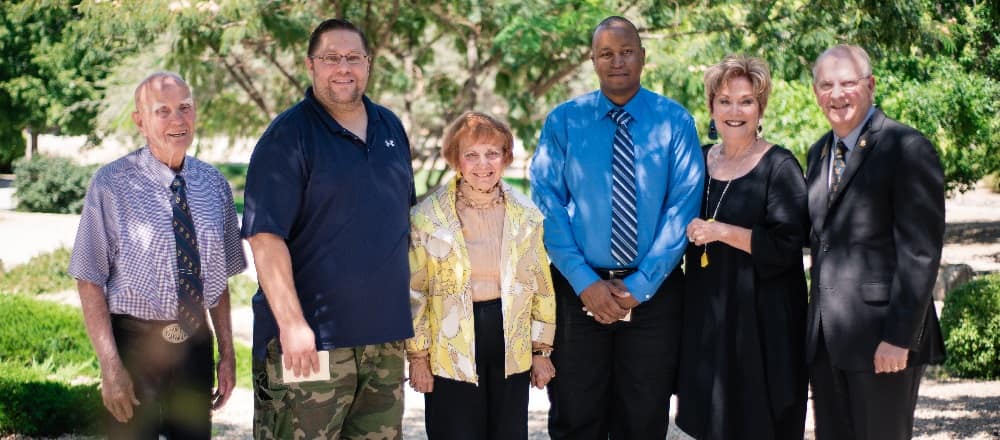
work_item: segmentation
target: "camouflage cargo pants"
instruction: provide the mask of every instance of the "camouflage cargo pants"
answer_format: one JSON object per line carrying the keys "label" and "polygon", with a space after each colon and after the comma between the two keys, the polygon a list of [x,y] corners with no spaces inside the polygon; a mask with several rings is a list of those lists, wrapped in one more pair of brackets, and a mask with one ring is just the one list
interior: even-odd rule
{"label": "camouflage cargo pants", "polygon": [[348,439],[395,440],[402,438],[401,424],[403,412],[403,380],[404,354],[403,341],[335,349],[330,352],[330,380],[284,384],[282,380],[281,357],[276,339],[268,343],[266,360],[253,359],[253,368],[255,399],[254,412],[254,439]]}

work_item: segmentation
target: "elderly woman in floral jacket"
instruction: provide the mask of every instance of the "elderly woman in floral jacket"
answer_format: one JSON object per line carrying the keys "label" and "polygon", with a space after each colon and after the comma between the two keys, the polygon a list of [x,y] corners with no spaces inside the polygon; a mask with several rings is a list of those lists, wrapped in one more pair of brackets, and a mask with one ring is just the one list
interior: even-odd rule
{"label": "elderly woman in floral jacket", "polygon": [[415,336],[407,342],[411,387],[425,394],[425,419],[429,440],[460,438],[497,439],[527,438],[527,409],[529,385],[543,388],[556,373],[550,359],[555,328],[555,298],[542,237],[543,217],[529,199],[500,180],[504,169],[512,162],[512,133],[504,124],[484,113],[466,112],[447,129],[441,152],[458,176],[413,207],[411,214],[411,299]]}

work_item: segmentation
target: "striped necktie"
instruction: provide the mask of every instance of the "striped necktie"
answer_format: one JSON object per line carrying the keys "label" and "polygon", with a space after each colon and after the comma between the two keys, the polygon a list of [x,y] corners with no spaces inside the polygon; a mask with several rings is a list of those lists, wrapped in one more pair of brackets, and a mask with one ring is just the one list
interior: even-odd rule
{"label": "striped necktie", "polygon": [[833,158],[832,173],[828,196],[828,205],[832,202],[840,188],[840,185],[843,173],[846,166],[846,160],[845,160],[847,148],[843,141],[839,140],[836,145]]}
{"label": "striped necktie", "polygon": [[614,259],[621,265],[630,264],[636,257],[638,253],[637,240],[637,219],[636,196],[635,161],[634,144],[627,125],[632,121],[632,117],[624,109],[612,109],[608,115],[617,123],[617,129],[614,136],[612,159],[612,194],[611,199],[612,211],[611,234],[611,252]]}
{"label": "striped necktie", "polygon": [[203,306],[203,283],[200,274],[201,266],[194,226],[186,197],[185,180],[178,174],[174,179],[170,187],[172,191],[171,204],[173,215],[173,226],[176,249],[178,311],[177,316],[179,325],[189,336],[193,336],[200,327],[205,324],[205,310]]}

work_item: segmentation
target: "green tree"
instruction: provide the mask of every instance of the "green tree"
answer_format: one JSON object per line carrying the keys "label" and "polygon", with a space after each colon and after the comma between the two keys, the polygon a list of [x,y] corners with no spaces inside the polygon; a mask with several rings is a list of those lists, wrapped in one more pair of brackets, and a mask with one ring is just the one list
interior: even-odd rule
{"label": "green tree", "polygon": [[[0,169],[9,171],[12,161],[23,154],[37,152],[37,137],[41,133],[50,131],[69,135],[92,134],[93,122],[103,95],[100,81],[108,74],[107,65],[117,58],[114,54],[106,50],[107,44],[97,44],[78,35],[76,24],[82,17],[76,6],[80,1],[34,0],[0,3],[0,52],[4,53],[0,67],[0,109],[5,116],[0,124]],[[22,131],[27,131],[31,142],[26,151]]]}
{"label": "green tree", "polygon": [[[950,187],[961,191],[985,173],[1000,168],[995,154],[997,118],[989,97],[996,96],[998,63],[996,6],[988,2],[909,0],[781,0],[721,1],[503,0],[491,1],[372,0],[365,2],[319,2],[303,0],[149,1],[124,0],[115,2],[84,2],[77,10],[83,18],[73,32],[89,41],[108,41],[134,50],[147,61],[143,69],[174,68],[191,81],[200,104],[200,134],[256,137],[276,114],[299,99],[309,83],[303,64],[308,34],[322,18],[338,16],[353,20],[369,34],[375,64],[368,94],[398,112],[409,128],[417,168],[441,169],[437,146],[444,125],[460,112],[475,107],[505,116],[526,148],[533,149],[539,128],[549,108],[596,84],[588,61],[591,28],[604,16],[615,14],[632,18],[639,26],[647,47],[646,86],[675,99],[693,111],[701,128],[708,124],[700,75],[726,53],[743,52],[769,60],[776,84],[764,124],[770,138],[791,148],[800,155],[827,127],[811,93],[811,63],[823,49],[844,41],[860,44],[871,51],[880,82],[877,99],[888,113],[927,132],[941,151]],[[428,187],[437,184],[438,174],[428,173]],[[919,96],[934,87],[933,97]]]}

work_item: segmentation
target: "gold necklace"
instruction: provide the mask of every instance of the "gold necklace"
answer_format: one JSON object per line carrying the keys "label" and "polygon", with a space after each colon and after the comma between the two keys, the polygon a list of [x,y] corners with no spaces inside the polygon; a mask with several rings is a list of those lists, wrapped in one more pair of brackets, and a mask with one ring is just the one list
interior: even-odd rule
{"label": "gold necklace", "polygon": [[[504,202],[505,197],[502,190],[498,191],[496,196],[486,201],[476,201],[471,199],[466,196],[463,190],[466,187],[473,188],[469,184],[461,185],[461,181],[456,192],[456,200],[466,206],[473,209],[482,210],[488,209],[500,205]],[[472,189],[480,193],[487,194],[492,193],[494,189],[499,188],[499,183],[487,191],[481,191],[474,188]]]}
{"label": "gold necklace", "polygon": [[[709,173],[709,181],[706,187],[706,193],[704,207],[704,214],[708,222],[715,222],[722,202],[731,184],[734,179],[728,179],[717,202],[711,217],[708,217],[708,206],[711,188],[711,183],[712,179]],[[747,150],[739,160],[737,164],[737,169],[740,170],[747,157],[751,156],[758,140],[756,138],[747,148]],[[700,265],[703,269],[709,265],[709,259],[707,251],[708,243],[703,244],[703,252],[700,261]],[[724,142],[718,146],[715,156],[716,160],[722,155],[722,151],[725,146]]]}
{"label": "gold necklace", "polygon": [[[733,179],[729,179],[726,183],[714,210],[711,217],[707,218],[707,222],[715,222],[719,210],[722,202]],[[703,246],[703,253],[700,261],[700,265],[703,269],[709,265],[709,259],[707,251],[708,243],[706,242]],[[706,186],[705,209],[705,216],[708,217],[708,206],[711,188],[711,177],[709,177],[709,181]]]}

